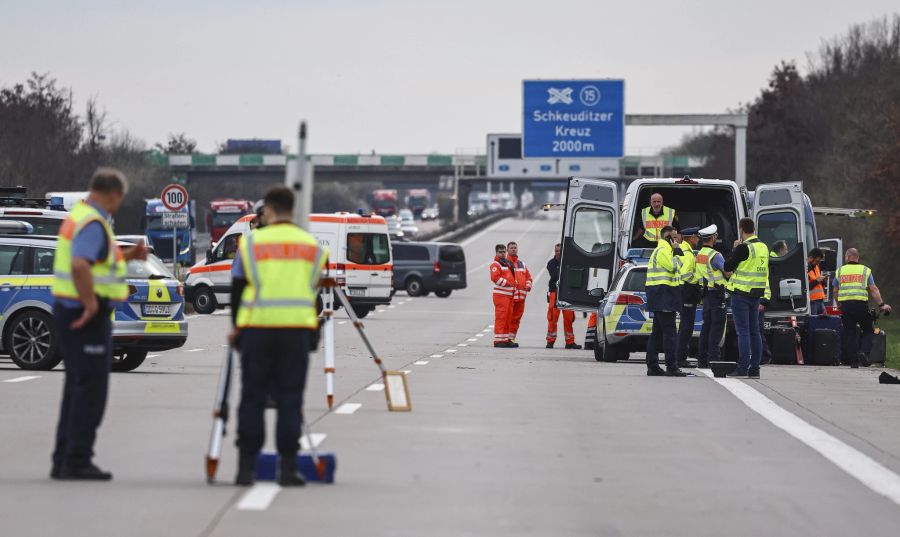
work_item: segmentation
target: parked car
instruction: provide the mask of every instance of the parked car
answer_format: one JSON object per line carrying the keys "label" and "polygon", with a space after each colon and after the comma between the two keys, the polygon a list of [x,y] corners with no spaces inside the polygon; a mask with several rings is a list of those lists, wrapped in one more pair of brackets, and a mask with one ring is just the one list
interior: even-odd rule
{"label": "parked car", "polygon": [[447,298],[453,290],[466,288],[466,270],[465,255],[461,246],[451,243],[423,242],[392,243],[392,254],[394,262],[393,282],[395,289],[405,289],[410,296],[423,296],[433,291],[437,297]]}
{"label": "parked car", "polygon": [[405,234],[402,229],[400,221],[395,217],[386,217],[385,219],[388,227],[388,233],[391,240],[396,241],[401,241],[405,239]]}
{"label": "parked car", "polygon": [[[42,236],[0,235],[0,287],[3,291],[0,295],[0,346],[21,369],[50,370],[61,361],[60,344],[52,318],[53,299],[51,292],[56,236]],[[149,350],[165,350],[183,346],[187,337],[187,323],[184,317],[183,287],[168,271],[159,259],[152,255],[145,261],[128,261],[126,281],[129,287],[128,301],[115,305],[113,316],[114,371],[130,371],[142,364]]]}
{"label": "parked car", "polygon": [[407,220],[405,221],[401,221],[401,230],[404,234],[404,237],[415,237],[419,233],[419,229],[415,221],[411,220]]}

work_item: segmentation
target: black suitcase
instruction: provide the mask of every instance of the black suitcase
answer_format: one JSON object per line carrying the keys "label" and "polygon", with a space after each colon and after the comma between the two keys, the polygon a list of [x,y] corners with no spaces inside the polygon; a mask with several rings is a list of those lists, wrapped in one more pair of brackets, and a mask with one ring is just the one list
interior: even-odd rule
{"label": "black suitcase", "polygon": [[872,348],[869,355],[869,363],[878,363],[883,364],[886,360],[886,331],[876,328],[877,332],[874,336],[872,343]]}
{"label": "black suitcase", "polygon": [[774,364],[796,364],[796,333],[794,328],[783,326],[774,326],[771,328],[772,340],[771,352],[773,357],[772,360]]}
{"label": "black suitcase", "polygon": [[[839,365],[841,356],[841,320],[840,316],[824,315],[809,316],[806,323],[805,352],[805,363],[809,365]],[[833,335],[823,332],[821,330],[833,332]]]}
{"label": "black suitcase", "polygon": [[809,339],[808,351],[805,357],[805,364],[810,365],[828,366],[837,365],[839,356],[840,346],[838,332],[832,329],[826,328],[819,328],[813,330]]}

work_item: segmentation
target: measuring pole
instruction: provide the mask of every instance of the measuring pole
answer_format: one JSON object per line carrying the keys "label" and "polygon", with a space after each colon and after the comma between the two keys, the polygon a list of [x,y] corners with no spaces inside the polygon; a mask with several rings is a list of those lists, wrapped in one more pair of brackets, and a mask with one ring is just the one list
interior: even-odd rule
{"label": "measuring pole", "polygon": [[324,350],[324,370],[326,381],[326,399],[329,410],[333,407],[334,395],[335,356],[334,333],[334,294],[331,287],[326,287],[322,294],[323,304],[323,328]]}
{"label": "measuring pole", "polygon": [[298,133],[298,147],[296,156],[293,166],[289,166],[286,175],[286,184],[295,194],[294,222],[305,229],[308,227],[308,220],[311,210],[313,182],[310,167],[306,161],[307,126],[305,121],[301,121]]}

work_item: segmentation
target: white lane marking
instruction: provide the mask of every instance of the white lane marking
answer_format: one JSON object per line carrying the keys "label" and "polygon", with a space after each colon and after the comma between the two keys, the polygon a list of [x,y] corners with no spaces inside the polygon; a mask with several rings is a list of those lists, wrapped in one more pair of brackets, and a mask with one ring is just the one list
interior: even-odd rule
{"label": "white lane marking", "polygon": [[368,391],[384,391],[385,387],[386,386],[382,383],[375,383],[370,385],[365,389]]}
{"label": "white lane marking", "polygon": [[342,414],[347,415],[352,414],[358,410],[362,405],[358,403],[344,403],[335,410],[335,414]]}
{"label": "white lane marking", "polygon": [[190,349],[183,351],[186,352],[200,352],[204,350],[203,348],[192,348],[194,349]]}
{"label": "white lane marking", "polygon": [[378,311],[378,313],[384,313],[388,311],[385,309],[381,309],[376,311]]}
{"label": "white lane marking", "polygon": [[488,227],[465,240],[459,243],[462,246],[466,246],[470,244],[484,235],[506,220],[507,219],[501,219],[494,223],[488,226]]}
{"label": "white lane marking", "polygon": [[474,342],[478,341],[477,339],[473,337],[474,338],[468,338],[467,341],[470,342]]}
{"label": "white lane marking", "polygon": [[213,311],[213,315],[230,315],[230,310],[226,309],[221,309],[214,312]]}
{"label": "white lane marking", "polygon": [[389,310],[391,308],[395,308],[395,305],[390,305],[388,306]]}
{"label": "white lane marking", "polygon": [[448,349],[443,352],[448,353],[454,353],[458,351],[455,349]]}
{"label": "white lane marking", "polygon": [[190,320],[199,317],[199,314],[189,314],[191,315],[186,315],[183,317],[187,320]]}
{"label": "white lane marking", "polygon": [[341,325],[345,324],[348,322],[346,321],[340,321],[336,324]]}
{"label": "white lane marking", "polygon": [[479,338],[484,336],[484,333],[480,333],[475,335],[476,338]]}
{"label": "white lane marking", "polygon": [[698,370],[725,388],[747,406],[774,425],[808,446],[841,469],[875,492],[884,496],[900,506],[900,476],[868,456],[826,432],[808,423],[794,414],[784,409],[745,382],[735,379],[713,377],[711,371],[704,369]]}
{"label": "white lane marking", "polygon": [[403,373],[407,375],[411,374],[412,372],[412,370],[403,370]]}
{"label": "white lane marking", "polygon": [[148,354],[146,358],[155,358],[161,355],[157,354]]}
{"label": "white lane marking", "polygon": [[494,324],[491,324],[486,328],[490,329],[494,328]]}
{"label": "white lane marking", "polygon": [[18,377],[5,380],[2,382],[9,383],[14,383],[23,382],[35,379],[42,378],[39,376],[21,376],[23,377]]}
{"label": "white lane marking", "polygon": [[469,345],[466,343],[461,343],[457,344],[457,347],[466,347]]}
{"label": "white lane marking", "polygon": [[[310,435],[312,439],[312,444],[317,447],[325,440],[327,434],[323,433],[313,433]],[[303,435],[301,438],[301,450],[310,450],[311,448],[309,440],[307,436]]]}
{"label": "white lane marking", "polygon": [[404,300],[403,303],[406,303],[411,301],[412,299],[410,298],[408,298]]}
{"label": "white lane marking", "polygon": [[248,492],[241,499],[237,506],[238,510],[266,510],[281,490],[280,486],[274,483],[259,483],[252,486]]}
{"label": "white lane marking", "polygon": [[414,365],[426,365],[430,362],[426,361],[420,361],[422,360],[414,362]]}
{"label": "white lane marking", "polygon": [[493,262],[493,259],[490,260],[479,265],[467,271],[467,276],[479,271],[489,264]]}
{"label": "white lane marking", "polygon": [[484,329],[482,332],[482,334],[491,332],[491,329]]}
{"label": "white lane marking", "polygon": [[441,354],[434,354],[429,357],[433,358],[441,358],[444,356]]}

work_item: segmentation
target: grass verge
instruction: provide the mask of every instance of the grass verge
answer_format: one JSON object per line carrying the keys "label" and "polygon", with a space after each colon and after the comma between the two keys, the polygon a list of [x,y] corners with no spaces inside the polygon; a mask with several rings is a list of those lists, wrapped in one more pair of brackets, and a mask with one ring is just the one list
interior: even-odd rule
{"label": "grass verge", "polygon": [[900,369],[900,315],[894,314],[888,317],[883,316],[878,319],[878,326],[886,332],[887,336],[886,362],[884,366],[895,369]]}

